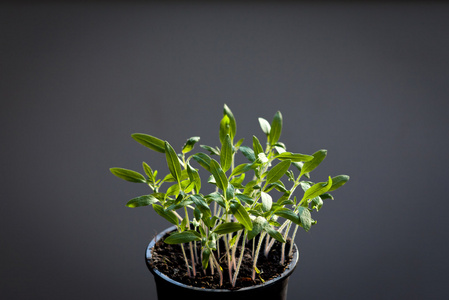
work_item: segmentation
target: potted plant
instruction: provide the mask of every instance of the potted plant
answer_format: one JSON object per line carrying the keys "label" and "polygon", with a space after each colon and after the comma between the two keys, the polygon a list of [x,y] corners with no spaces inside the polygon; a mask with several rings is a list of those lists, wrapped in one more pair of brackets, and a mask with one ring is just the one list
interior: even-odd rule
{"label": "potted plant", "polygon": [[[225,105],[219,128],[220,147],[200,145],[208,154],[202,152],[190,154],[200,138],[195,136],[188,139],[179,153],[166,141],[147,134],[137,133],[131,135],[140,144],[164,155],[169,171],[165,177],[158,177],[159,173],[143,161],[144,174],[123,168],[110,168],[111,172],[118,177],[131,182],[148,184],[152,193],[134,198],[127,203],[128,207],[152,206],[156,213],[173,225],[150,242],[146,252],[147,265],[155,277],[159,299],[170,299],[177,296],[199,299],[223,299],[231,296],[235,299],[247,299],[253,296],[263,296],[272,299],[285,299],[289,274],[294,270],[300,254],[293,241],[300,226],[307,232],[316,222],[311,216],[311,212],[320,210],[325,199],[333,199],[330,193],[345,184],[350,178],[346,175],[339,175],[317,183],[312,182],[310,174],[326,157],[327,151],[322,149],[310,155],[289,151],[280,140],[283,122],[281,113],[277,112],[271,122],[259,117],[259,122],[266,139],[265,148],[256,136],[252,137],[251,146],[245,146],[242,139],[236,140],[236,121],[229,107]],[[203,192],[205,184],[200,177],[201,172],[206,172],[207,181],[214,189],[207,193]],[[236,154],[241,154],[246,162],[236,165]],[[299,187],[303,192],[298,198],[295,194]]]}

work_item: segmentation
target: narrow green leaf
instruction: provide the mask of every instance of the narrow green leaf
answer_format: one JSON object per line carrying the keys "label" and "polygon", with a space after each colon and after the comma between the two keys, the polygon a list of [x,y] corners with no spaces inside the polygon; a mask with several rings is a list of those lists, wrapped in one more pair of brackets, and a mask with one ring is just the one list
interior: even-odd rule
{"label": "narrow green leaf", "polygon": [[202,253],[202,266],[203,270],[206,270],[208,266],[209,262],[209,259],[211,254],[211,250],[209,248],[205,247]]}
{"label": "narrow green leaf", "polygon": [[298,215],[300,219],[300,225],[306,230],[304,231],[309,231],[310,227],[311,229],[312,221],[310,212],[307,207],[300,206],[296,209],[298,209]]}
{"label": "narrow green leaf", "polygon": [[332,178],[332,187],[327,191],[329,192],[333,191],[344,185],[348,181],[350,177],[347,175],[339,175],[337,176]]}
{"label": "narrow green leaf", "polygon": [[155,204],[152,204],[153,208],[156,212],[158,214],[162,217],[164,218],[171,223],[177,226],[179,223],[177,216],[172,212],[170,211],[165,211],[163,207],[159,205]]}
{"label": "narrow green leaf", "polygon": [[240,188],[244,188],[242,184],[244,179],[245,179],[245,173],[244,173],[239,176],[234,176],[236,177],[230,176],[233,177],[230,183],[233,185],[235,186],[233,187]]}
{"label": "narrow green leaf", "polygon": [[280,160],[284,160],[288,159],[292,161],[293,162],[299,162],[310,161],[314,159],[314,157],[310,155],[301,154],[299,153],[284,152],[282,153],[275,156],[275,157]]}
{"label": "narrow green leaf", "polygon": [[241,145],[240,150],[245,157],[251,162],[254,162],[256,159],[254,151],[250,148],[246,146],[242,146]]}
{"label": "narrow green leaf", "polygon": [[265,212],[267,212],[271,210],[272,204],[272,197],[268,194],[269,193],[261,192],[262,210]]}
{"label": "narrow green leaf", "polygon": [[209,201],[209,203],[213,201],[217,203],[221,206],[225,208],[226,208],[226,204],[223,197],[220,193],[216,192],[214,192],[210,194],[205,196],[205,199]]}
{"label": "narrow green leaf", "polygon": [[198,153],[194,155],[193,154],[192,158],[199,163],[202,167],[208,171],[210,171],[210,166],[211,158],[206,154],[202,153]]}
{"label": "narrow green leaf", "polygon": [[256,236],[262,231],[264,227],[267,222],[266,219],[260,216],[258,216],[254,219],[253,224],[253,229],[249,231],[247,236],[248,240],[250,240],[254,238]]}
{"label": "narrow green leaf", "polygon": [[141,174],[137,172],[128,169],[120,168],[110,168],[110,172],[116,176],[127,181],[137,183],[145,183],[146,181],[145,177]]}
{"label": "narrow green leaf", "polygon": [[254,203],[254,199],[244,194],[238,193],[237,194],[236,192],[235,197],[238,199],[242,202],[248,204],[248,205],[252,205]]}
{"label": "narrow green leaf", "polygon": [[187,153],[193,149],[195,144],[200,140],[200,137],[196,136],[194,137],[192,137],[187,140],[182,149],[182,153]]}
{"label": "narrow green leaf", "polygon": [[221,235],[222,234],[226,234],[235,232],[241,230],[245,228],[243,225],[243,224],[235,222],[229,222],[227,223],[223,223],[217,226],[215,230],[212,232],[214,232]]}
{"label": "narrow green leaf", "polygon": [[320,196],[318,196],[316,197],[311,199],[310,204],[311,202],[311,209],[316,209],[317,213],[320,210],[323,205],[323,202]]}
{"label": "narrow green leaf", "polygon": [[195,203],[196,208],[198,208],[203,215],[208,218],[211,217],[211,212],[209,207],[205,199],[199,195],[192,195],[188,198]]}
{"label": "narrow green leaf", "polygon": [[288,170],[291,164],[291,160],[285,160],[280,162],[269,171],[267,175],[267,182],[265,183],[269,184],[278,181]]}
{"label": "narrow green leaf", "polygon": [[201,239],[201,235],[197,232],[192,230],[188,230],[186,231],[174,233],[168,237],[163,241],[167,244],[179,244],[186,243],[194,241],[200,241]]}
{"label": "narrow green leaf", "polygon": [[276,231],[268,222],[264,224],[264,228],[263,229],[273,238],[278,241],[282,243],[284,243],[286,242],[282,235],[277,231]]}
{"label": "narrow green leaf", "polygon": [[206,145],[200,145],[200,147],[210,152],[211,155],[220,155],[220,150]]}
{"label": "narrow green leaf", "polygon": [[[175,177],[174,178],[172,174],[167,174],[162,181],[165,182],[175,182],[177,181]],[[181,171],[181,181],[183,181],[189,178],[189,173],[185,169]]]}
{"label": "narrow green leaf", "polygon": [[301,201],[311,199],[321,195],[321,194],[325,193],[331,188],[332,184],[332,180],[330,176],[328,182],[321,182],[314,185],[305,191],[303,198]]}
{"label": "narrow green leaf", "polygon": [[222,145],[220,153],[220,163],[223,170],[225,172],[229,170],[232,164],[233,148],[231,141],[231,139],[229,135],[227,135]]}
{"label": "narrow green leaf", "polygon": [[165,151],[167,164],[171,174],[176,180],[179,184],[181,181],[181,166],[178,157],[176,153],[170,144],[166,141],[165,144]]}
{"label": "narrow green leaf", "polygon": [[236,135],[237,127],[235,118],[232,112],[229,107],[225,104],[224,105],[224,115],[225,115],[229,118],[230,134],[231,141],[233,141],[233,140]]}
{"label": "narrow green leaf", "polygon": [[258,118],[259,123],[262,130],[267,136],[269,136],[271,128],[270,124],[266,119],[262,118]]}
{"label": "narrow green leaf", "polygon": [[234,186],[232,184],[228,184],[228,186],[225,193],[226,197],[226,198],[228,201],[234,198],[235,190]]}
{"label": "narrow green leaf", "polygon": [[327,150],[323,149],[316,152],[312,155],[313,157],[313,159],[305,162],[302,167],[301,170],[301,174],[308,173],[309,173],[315,169],[325,158],[327,155]]}
{"label": "narrow green leaf", "polygon": [[144,195],[132,199],[128,201],[129,202],[125,205],[131,208],[132,208],[151,205],[156,203],[160,201],[152,195]]}
{"label": "narrow green leaf", "polygon": [[329,199],[334,200],[333,196],[332,195],[328,193],[323,193],[325,194],[320,195],[320,198],[323,200]]}
{"label": "narrow green leaf", "polygon": [[239,140],[238,140],[236,144],[235,143],[235,147],[236,151],[239,149],[244,140],[244,138],[243,138]]}
{"label": "narrow green leaf", "polygon": [[147,163],[144,162],[142,163],[145,174],[148,176],[150,182],[154,183],[155,181],[155,177],[153,172],[151,168]]}
{"label": "narrow green leaf", "polygon": [[192,198],[186,198],[188,199],[183,199],[183,200],[170,205],[170,206],[166,208],[166,211],[173,211],[184,207],[192,204],[194,202],[190,199]]}
{"label": "narrow green leaf", "polygon": [[211,159],[210,166],[210,171],[212,174],[215,180],[217,185],[222,191],[226,191],[228,185],[228,181],[226,176],[225,174],[218,163],[218,162],[213,159]]}
{"label": "narrow green leaf", "polygon": [[223,144],[225,140],[227,134],[231,136],[231,132],[230,121],[229,117],[226,115],[225,114],[220,123],[220,125],[219,136],[221,144]]}
{"label": "narrow green leaf", "polygon": [[289,209],[287,208],[280,208],[274,212],[274,214],[289,220],[298,225],[300,225],[300,220],[299,216]]}
{"label": "narrow green leaf", "polygon": [[192,167],[191,166],[188,161],[187,164],[187,171],[190,181],[194,183],[195,188],[195,192],[198,194],[200,192],[201,188],[201,180],[198,171]]}
{"label": "narrow green leaf", "polygon": [[230,206],[231,210],[232,213],[237,220],[248,230],[252,230],[252,226],[253,226],[249,215],[245,208],[239,203],[236,201],[232,201]]}
{"label": "narrow green leaf", "polygon": [[139,133],[135,133],[131,135],[133,139],[134,139],[141,144],[153,150],[161,153],[165,153],[165,145],[164,141],[160,139],[150,135]]}
{"label": "narrow green leaf", "polygon": [[272,146],[277,143],[281,135],[282,129],[282,125],[283,121],[282,119],[282,115],[279,110],[274,116],[273,120],[272,120],[270,133],[269,137],[269,141]]}
{"label": "narrow green leaf", "polygon": [[260,142],[256,136],[253,136],[253,148],[255,156],[257,156],[261,153],[265,153],[264,152],[262,145],[261,146]]}

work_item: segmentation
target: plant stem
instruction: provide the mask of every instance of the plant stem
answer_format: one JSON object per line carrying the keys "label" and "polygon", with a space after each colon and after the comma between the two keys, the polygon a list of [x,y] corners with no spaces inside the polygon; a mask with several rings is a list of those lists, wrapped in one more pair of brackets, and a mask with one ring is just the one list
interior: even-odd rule
{"label": "plant stem", "polygon": [[259,254],[260,249],[264,238],[266,234],[266,232],[262,232],[260,235],[258,243],[256,250],[256,252],[253,258],[253,266],[252,279],[254,282],[255,278],[256,266]]}
{"label": "plant stem", "polygon": [[235,255],[237,248],[238,242],[241,236],[242,230],[241,230],[239,231],[238,231],[236,239],[233,247],[232,248],[232,260],[234,265],[234,269],[236,269],[236,262]]}
{"label": "plant stem", "polygon": [[215,257],[213,253],[211,253],[212,260],[213,260],[216,266],[218,273],[219,273],[220,281],[219,285],[222,286],[223,282],[223,275],[221,269],[221,268]]}
{"label": "plant stem", "polygon": [[298,228],[299,228],[299,225],[296,225],[292,236],[292,239],[289,252],[289,256],[291,256],[293,253],[292,254],[293,250],[293,246],[294,242],[293,244]]}
{"label": "plant stem", "polygon": [[[280,264],[283,265],[285,261],[285,247],[286,243],[282,243],[281,255],[281,259]],[[288,222],[288,225],[286,230],[284,234],[284,240],[287,240],[288,233],[290,230],[290,229],[292,222]]]}
{"label": "plant stem", "polygon": [[187,273],[189,277],[193,277],[191,275],[190,268],[187,257],[185,251],[184,246],[185,245],[181,244],[181,247],[183,255],[186,265],[187,269]]}
{"label": "plant stem", "polygon": [[[234,276],[232,280],[232,286],[235,287],[236,282],[240,267],[243,259],[245,248],[247,234],[247,230],[244,230],[244,236],[242,242],[240,255],[236,269],[234,273]],[[236,246],[238,241],[238,239],[236,242]]]}

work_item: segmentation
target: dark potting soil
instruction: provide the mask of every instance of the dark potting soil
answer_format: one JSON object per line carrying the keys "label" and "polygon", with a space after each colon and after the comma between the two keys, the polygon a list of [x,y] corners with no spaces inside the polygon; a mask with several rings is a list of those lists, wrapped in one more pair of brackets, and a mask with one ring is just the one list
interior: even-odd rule
{"label": "dark potting soil", "polygon": [[[201,264],[201,257],[199,263],[195,263],[196,273],[196,277],[189,277],[187,274],[187,268],[183,256],[181,246],[166,244],[162,241],[169,235],[167,234],[162,239],[157,242],[153,249],[151,266],[176,281],[191,286],[210,289],[237,289],[257,285],[281,275],[288,266],[291,258],[286,255],[284,264],[280,265],[282,243],[276,241],[270,251],[266,258],[263,251],[265,240],[260,251],[257,266],[259,272],[256,276],[254,282],[252,279],[252,271],[253,259],[251,255],[253,241],[249,241],[246,246],[243,259],[235,287],[231,285],[227,266],[225,246],[221,243],[220,248],[220,258],[216,257],[223,269],[223,286],[219,285],[220,279],[217,270],[214,270],[214,274],[211,274],[210,265],[204,273]],[[185,252],[191,266],[190,248],[188,244],[184,244]],[[241,246],[239,243],[235,256],[238,261],[240,254]],[[289,252],[291,240],[289,238],[285,247],[287,253]],[[201,245],[197,242],[197,252],[199,257],[201,253]]]}

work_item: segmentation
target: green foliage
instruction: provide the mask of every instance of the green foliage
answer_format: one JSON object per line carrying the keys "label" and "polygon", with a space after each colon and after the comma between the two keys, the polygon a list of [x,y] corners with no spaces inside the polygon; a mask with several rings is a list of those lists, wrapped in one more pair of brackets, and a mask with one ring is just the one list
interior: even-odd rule
{"label": "green foliage", "polygon": [[[302,227],[307,232],[317,222],[312,219],[312,212],[321,210],[327,199],[334,199],[330,193],[347,183],[349,179],[348,175],[329,176],[326,181],[315,183],[310,180],[310,173],[322,163],[327,154],[327,150],[319,150],[311,155],[287,151],[286,145],[280,141],[283,124],[282,113],[276,112],[270,124],[265,118],[258,118],[260,127],[266,138],[266,146],[253,134],[251,145],[243,145],[244,139],[240,139],[236,142],[237,127],[234,115],[228,106],[224,105],[223,116],[219,124],[219,146],[210,147],[203,144],[199,147],[210,154],[199,152],[190,154],[200,139],[196,136],[188,138],[178,154],[168,142],[147,134],[138,133],[132,134],[132,138],[141,144],[157,152],[164,153],[168,171],[161,181],[158,177],[158,171],[151,168],[146,162],[142,163],[144,175],[136,171],[120,168],[110,168],[111,173],[124,180],[137,183],[146,183],[153,192],[148,195],[139,196],[128,201],[126,205],[132,207],[151,206],[158,215],[177,227],[177,230],[164,240],[167,244],[202,243],[202,252],[200,257],[203,268],[217,268],[218,262],[214,260],[218,240],[222,238],[226,245],[227,259],[233,256],[242,236],[250,240],[259,237],[256,253],[259,253],[263,239],[274,240],[285,243],[291,225]],[[201,194],[203,185],[200,175],[204,171],[208,183],[215,185],[216,191],[205,195]],[[242,155],[248,162],[235,166],[235,155]],[[301,187],[303,191],[302,197],[296,198],[297,187]],[[257,255],[254,259],[254,268],[256,269]],[[235,285],[235,278],[229,278]],[[196,165],[201,166],[200,170],[196,169]],[[216,155],[213,160],[209,155]],[[266,253],[271,246],[267,246]],[[266,245],[272,244],[267,241]]]}

